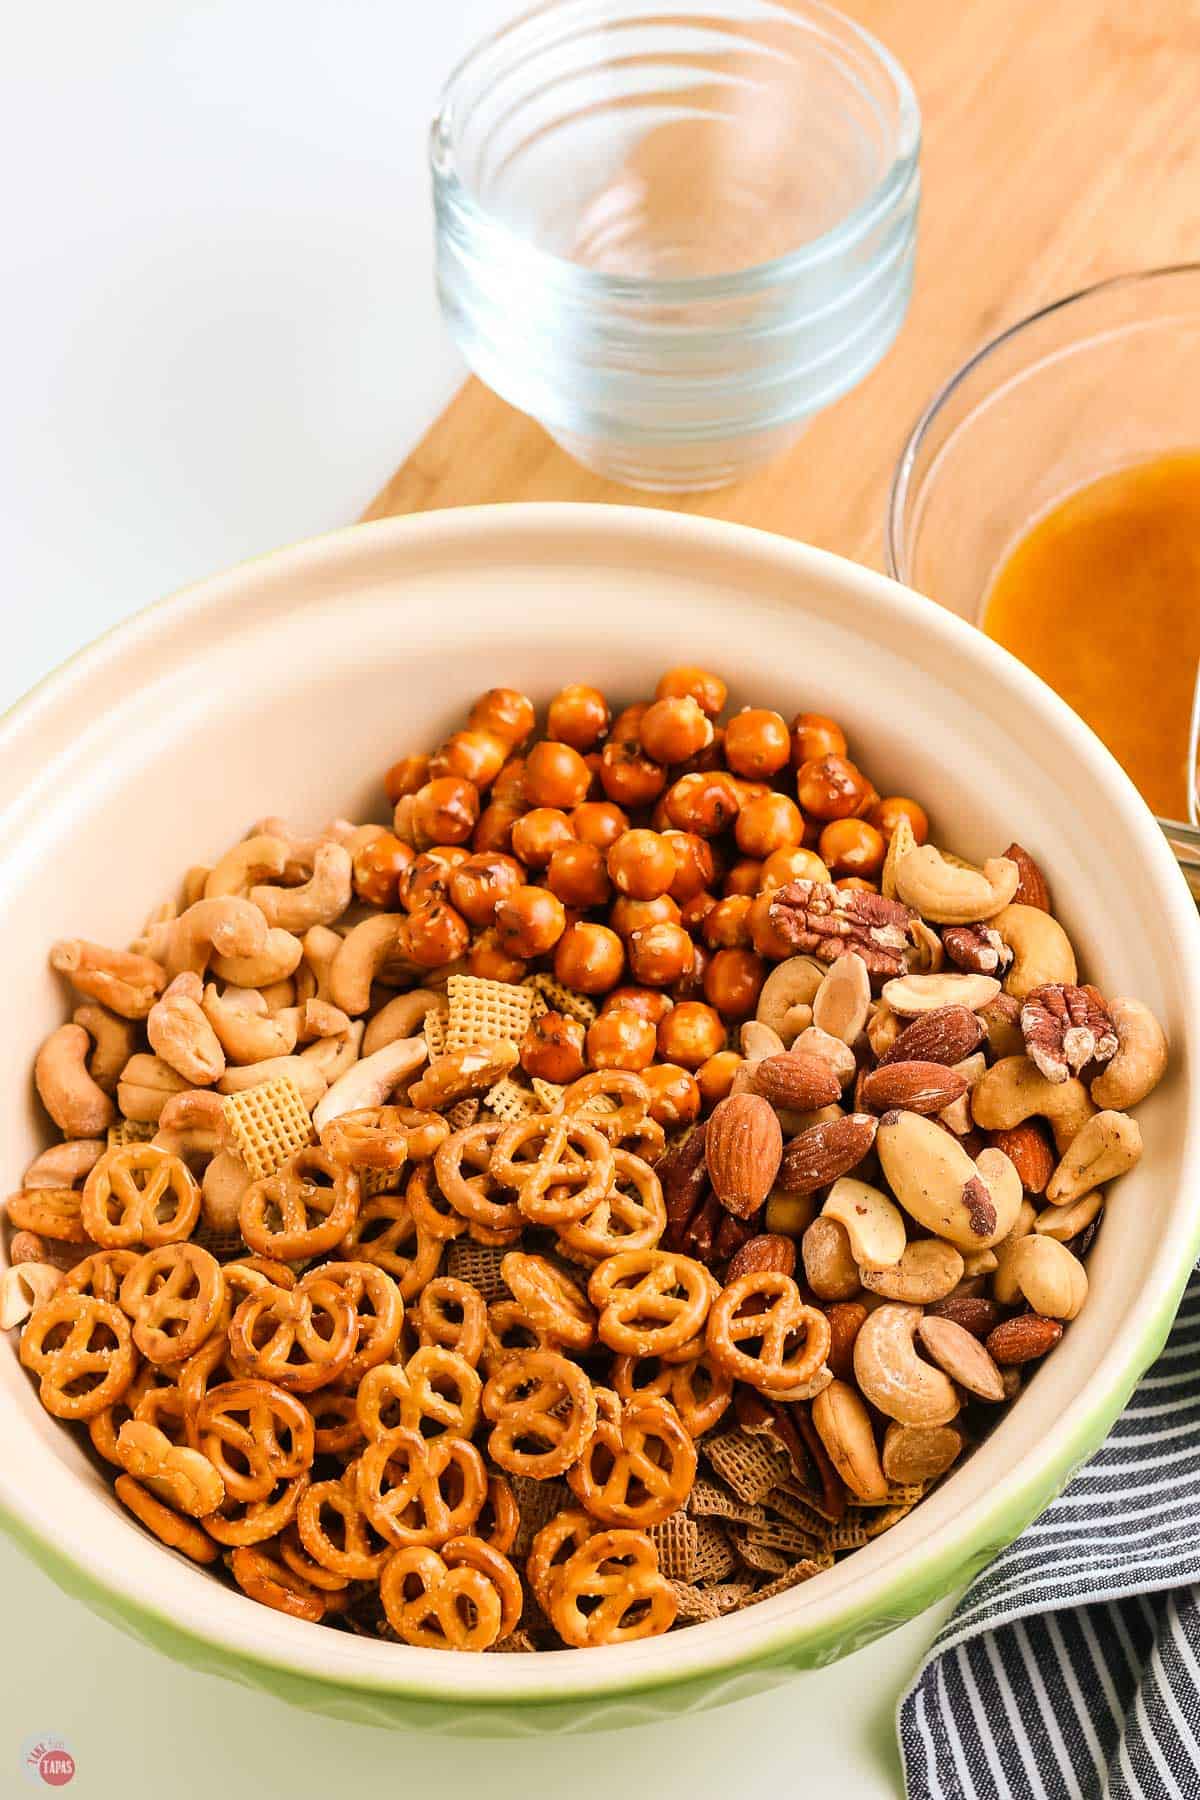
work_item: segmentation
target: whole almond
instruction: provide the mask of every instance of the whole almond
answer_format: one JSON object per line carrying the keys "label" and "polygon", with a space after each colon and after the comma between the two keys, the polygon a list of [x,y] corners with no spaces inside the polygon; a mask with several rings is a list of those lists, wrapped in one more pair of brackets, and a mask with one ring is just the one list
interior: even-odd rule
{"label": "whole almond", "polygon": [[825,1360],[836,1378],[845,1381],[853,1381],[853,1346],[859,1330],[867,1317],[867,1307],[856,1300],[832,1303],[825,1308],[831,1335],[831,1344]]}
{"label": "whole almond", "polygon": [[965,1294],[953,1294],[927,1307],[926,1317],[948,1319],[960,1325],[974,1337],[983,1341],[1000,1321],[1003,1311],[998,1303],[985,1297]]}
{"label": "whole almond", "polygon": [[857,1100],[865,1109],[880,1113],[896,1108],[928,1115],[939,1113],[966,1094],[968,1083],[963,1073],[936,1061],[890,1061],[886,1066],[863,1073],[857,1092]]}
{"label": "whole almond", "polygon": [[813,1125],[793,1139],[784,1150],[778,1171],[777,1186],[787,1194],[809,1194],[832,1182],[858,1165],[872,1147],[878,1126],[877,1117],[864,1113],[852,1113]]}
{"label": "whole almond", "polygon": [[1060,1341],[1063,1330],[1061,1322],[1033,1313],[1027,1313],[1009,1319],[994,1327],[985,1340],[985,1347],[996,1363],[1002,1366],[1020,1365],[1043,1356]]}
{"label": "whole almond", "polygon": [[902,1030],[891,1047],[879,1060],[880,1068],[896,1062],[915,1061],[932,1062],[949,1066],[961,1062],[978,1048],[985,1035],[985,1028],[975,1013],[960,1005],[947,1005],[919,1015]]}
{"label": "whole almond", "polygon": [[796,1265],[796,1247],[793,1240],[779,1234],[768,1233],[751,1237],[736,1252],[730,1260],[725,1279],[727,1285],[744,1274],[768,1271],[792,1275]]}
{"label": "whole almond", "polygon": [[813,1052],[792,1050],[781,1054],[770,1056],[752,1065],[750,1089],[768,1100],[773,1106],[798,1111],[811,1111],[837,1101],[841,1093],[841,1084],[829,1061]]}
{"label": "whole almond", "polygon": [[1032,1119],[1010,1129],[994,1131],[988,1135],[990,1144],[1007,1155],[1016,1168],[1026,1193],[1042,1194],[1057,1164],[1057,1157],[1042,1127]]}
{"label": "whole almond", "polygon": [[706,1132],[706,1160],[709,1178],[721,1204],[738,1217],[747,1218],[762,1205],[776,1180],[782,1153],[782,1129],[772,1106],[757,1093],[731,1094],[718,1103],[708,1121]]}
{"label": "whole almond", "polygon": [[1052,910],[1048,885],[1040,867],[1032,856],[1014,841],[1004,853],[1005,858],[1015,863],[1019,872],[1019,882],[1013,898],[1013,904],[1023,904],[1048,912]]}

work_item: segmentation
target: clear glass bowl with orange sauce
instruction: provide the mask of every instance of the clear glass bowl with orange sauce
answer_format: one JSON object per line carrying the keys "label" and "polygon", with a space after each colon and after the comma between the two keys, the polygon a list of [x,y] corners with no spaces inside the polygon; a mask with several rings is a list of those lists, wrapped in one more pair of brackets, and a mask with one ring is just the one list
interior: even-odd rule
{"label": "clear glass bowl with orange sauce", "polygon": [[1032,315],[980,350],[936,395],[910,436],[894,477],[887,523],[887,559],[890,573],[982,627],[1056,688],[1114,752],[1160,820],[1198,897],[1200,881],[1192,722],[1200,659],[1200,263],[1127,276],[1098,284]]}

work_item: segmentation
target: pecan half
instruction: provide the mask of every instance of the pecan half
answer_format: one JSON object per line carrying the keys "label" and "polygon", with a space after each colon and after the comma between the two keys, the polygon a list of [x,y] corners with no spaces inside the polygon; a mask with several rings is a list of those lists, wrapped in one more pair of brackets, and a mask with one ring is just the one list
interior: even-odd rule
{"label": "pecan half", "polygon": [[1018,844],[1013,842],[1004,853],[1004,857],[1017,865],[1019,872],[1019,881],[1013,902],[1033,907],[1047,912],[1051,911],[1049,888],[1040,867],[1032,856]]}
{"label": "pecan half", "polygon": [[656,1159],[654,1169],[662,1186],[667,1215],[667,1225],[663,1240],[667,1249],[682,1251],[685,1232],[703,1202],[709,1186],[706,1164],[706,1125],[700,1124]]}
{"label": "pecan half", "polygon": [[1029,1057],[1049,1081],[1058,1083],[1080,1073],[1088,1064],[1108,1062],[1117,1052],[1119,1038],[1100,991],[1090,985],[1047,983],[1031,991],[1024,1000],[1019,1021]]}
{"label": "pecan half", "polygon": [[907,972],[906,954],[912,948],[908,933],[909,922],[917,915],[905,903],[869,892],[839,889],[828,884],[798,879],[778,889],[769,906],[769,921],[785,941],[829,964],[849,949],[859,954],[871,975],[891,978]]}
{"label": "pecan half", "polygon": [[993,927],[983,922],[945,927],[942,936],[943,947],[949,960],[958,967],[967,971],[1001,976],[1012,962],[1014,953]]}

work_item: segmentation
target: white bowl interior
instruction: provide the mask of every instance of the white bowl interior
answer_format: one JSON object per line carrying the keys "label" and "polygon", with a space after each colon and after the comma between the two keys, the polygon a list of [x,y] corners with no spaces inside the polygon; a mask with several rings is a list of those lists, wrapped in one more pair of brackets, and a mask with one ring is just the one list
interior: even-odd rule
{"label": "white bowl interior", "polygon": [[1042,685],[982,637],[877,576],[819,553],[734,528],[632,510],[544,507],[434,516],[347,532],[248,566],[141,618],[70,666],[0,729],[0,954],[10,1022],[0,1049],[0,1137],[10,1189],[44,1136],[29,1072],[37,1042],[66,1015],[67,996],[47,970],[44,951],[59,934],[125,944],[190,863],[210,859],[264,813],[314,825],[335,814],[386,817],[378,775],[400,753],[437,742],[480,690],[500,682],[526,688],[541,702],[566,680],[594,681],[616,700],[641,698],[661,669],[683,660],[712,665],[729,678],[732,700],[833,713],[882,791],[912,792],[930,807],[936,840],[979,858],[1019,838],[1049,871],[1057,907],[1091,977],[1110,993],[1137,993],[1164,1019],[1174,1048],[1171,1075],[1140,1114],[1148,1150],[1111,1205],[1091,1263],[1092,1298],[1054,1356],[989,1440],[909,1519],[814,1582],[744,1614],[647,1644],[539,1658],[443,1658],[304,1625],[257,1606],[161,1548],[128,1519],[70,1435],[42,1411],[10,1345],[1,1353],[0,1500],[106,1584],[229,1648],[323,1678],[455,1699],[603,1693],[632,1683],[689,1677],[763,1651],[912,1579],[955,1542],[983,1550],[1004,1540],[995,1518],[1024,1476],[1061,1455],[1099,1403],[1131,1382],[1130,1348],[1179,1282],[1195,1232],[1187,1199],[1198,933],[1185,889],[1145,809],[1115,764]]}

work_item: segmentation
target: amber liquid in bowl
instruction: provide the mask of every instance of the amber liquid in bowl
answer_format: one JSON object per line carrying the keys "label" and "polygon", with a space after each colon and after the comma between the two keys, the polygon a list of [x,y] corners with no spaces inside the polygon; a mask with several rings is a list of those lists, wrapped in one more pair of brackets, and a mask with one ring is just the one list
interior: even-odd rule
{"label": "amber liquid in bowl", "polygon": [[1001,566],[984,604],[982,628],[1043,678],[1072,706],[1114,753],[1157,816],[1178,820],[1189,819],[1189,728],[1200,653],[1200,450],[1159,457],[1109,474],[1068,496],[1038,521]]}

